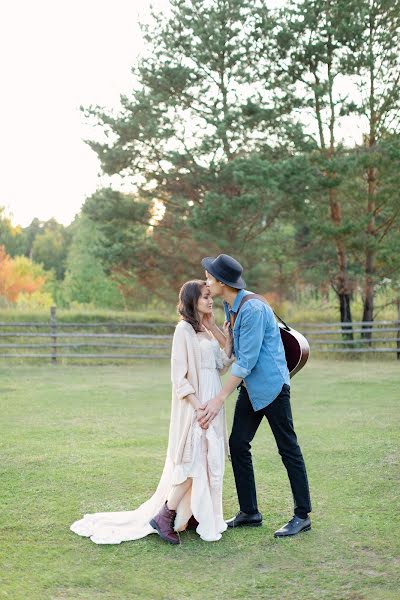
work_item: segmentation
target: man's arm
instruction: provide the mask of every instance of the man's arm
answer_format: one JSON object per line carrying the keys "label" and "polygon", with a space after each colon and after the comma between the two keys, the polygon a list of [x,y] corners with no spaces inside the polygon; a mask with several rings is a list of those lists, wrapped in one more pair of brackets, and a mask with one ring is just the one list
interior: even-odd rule
{"label": "man's arm", "polygon": [[197,410],[197,418],[200,425],[202,427],[208,426],[209,424],[219,412],[228,396],[233,392],[242,381],[243,378],[230,375],[220,392],[211,400],[208,403]]}
{"label": "man's arm", "polygon": [[265,318],[265,314],[262,304],[260,307],[260,302],[248,302],[247,306],[243,307],[243,311],[240,324],[239,345],[239,351],[236,357],[236,361],[232,366],[231,374],[244,379],[249,375],[254,368],[258,360],[265,333],[265,329],[266,323]]}
{"label": "man's arm", "polygon": [[246,307],[246,311],[242,315],[240,327],[239,350],[239,356],[236,357],[236,363],[233,364],[230,375],[220,392],[198,411],[198,420],[200,425],[209,424],[218,413],[222,407],[226,399],[234,390],[239,385],[243,379],[249,375],[257,362],[264,337],[265,329],[264,311],[258,307]]}

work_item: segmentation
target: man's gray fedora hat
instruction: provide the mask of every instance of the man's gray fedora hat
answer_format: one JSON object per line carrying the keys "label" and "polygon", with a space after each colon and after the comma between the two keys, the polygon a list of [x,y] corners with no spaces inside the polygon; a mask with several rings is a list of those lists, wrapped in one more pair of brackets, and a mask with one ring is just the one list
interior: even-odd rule
{"label": "man's gray fedora hat", "polygon": [[219,281],[233,288],[242,289],[245,287],[245,283],[242,277],[243,269],[241,264],[231,256],[224,254],[220,254],[217,258],[207,257],[202,260],[201,263],[205,270]]}

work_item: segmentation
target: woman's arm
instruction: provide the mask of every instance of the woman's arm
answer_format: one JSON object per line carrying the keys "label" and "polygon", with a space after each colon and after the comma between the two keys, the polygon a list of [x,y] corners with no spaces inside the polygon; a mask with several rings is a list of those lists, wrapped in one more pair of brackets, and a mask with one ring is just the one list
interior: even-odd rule
{"label": "woman's arm", "polygon": [[189,401],[195,411],[199,408],[201,407],[201,405],[197,397],[193,394],[190,394],[184,398],[188,401]]}
{"label": "woman's arm", "polygon": [[[198,399],[194,394],[189,394],[186,398],[191,404],[196,414],[196,418],[198,419],[199,415],[202,414],[201,410],[202,406],[200,403]],[[199,422],[200,427],[203,429],[207,430],[209,426],[209,424],[208,423],[200,424]]]}
{"label": "woman's arm", "polygon": [[172,344],[171,363],[171,380],[179,399],[183,400],[190,395],[195,394],[195,390],[187,378],[188,368],[188,359],[187,340],[184,331],[178,326],[175,331]]}
{"label": "woman's arm", "polygon": [[[197,415],[197,412],[201,407],[199,400],[195,394],[195,390],[187,378],[188,365],[187,350],[187,339],[184,332],[180,329],[176,329],[174,335],[172,347],[171,362],[171,380],[179,399],[190,403]],[[208,429],[208,423],[207,424],[199,425],[204,429]]]}
{"label": "woman's arm", "polygon": [[205,327],[209,330],[218,342],[221,348],[225,347],[226,340],[226,336],[216,324],[215,319],[213,313],[209,315],[205,315],[203,318],[203,323]]}
{"label": "woman's arm", "polygon": [[223,328],[225,339],[225,343],[223,349],[225,352],[228,358],[231,358],[232,354],[233,346],[233,338],[231,334],[230,328],[230,324],[227,320],[226,322],[225,320]]}

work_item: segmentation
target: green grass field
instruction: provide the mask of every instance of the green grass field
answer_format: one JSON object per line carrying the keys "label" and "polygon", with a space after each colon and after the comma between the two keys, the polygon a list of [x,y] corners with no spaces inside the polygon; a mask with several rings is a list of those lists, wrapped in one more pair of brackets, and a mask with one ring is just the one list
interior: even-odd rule
{"label": "green grass field", "polygon": [[[147,599],[180,600],[228,599],[317,600],[396,600],[400,597],[399,489],[400,364],[396,362],[311,362],[292,382],[292,403],[296,428],[308,468],[314,510],[312,514],[313,529],[293,539],[275,540],[272,533],[293,514],[288,482],[266,421],[259,429],[253,447],[260,510],[264,516],[263,528],[227,531],[219,543],[203,543],[194,532],[184,533],[180,547],[166,545],[156,535],[117,546],[99,546],[68,531],[70,523],[86,512],[133,509],[150,496],[157,485],[165,455],[169,417],[170,390],[168,361],[151,364],[141,361],[129,367],[29,366],[0,365],[0,537],[0,598],[15,600]],[[238,510],[231,466],[227,464],[224,493],[224,516],[231,517]],[[228,424],[232,423],[233,395],[228,404]]]}

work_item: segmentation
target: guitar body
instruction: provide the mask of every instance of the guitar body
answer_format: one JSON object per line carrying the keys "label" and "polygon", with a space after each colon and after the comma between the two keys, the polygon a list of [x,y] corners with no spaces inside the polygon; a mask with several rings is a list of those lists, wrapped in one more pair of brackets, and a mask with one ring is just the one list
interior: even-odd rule
{"label": "guitar body", "polygon": [[[304,367],[307,361],[310,353],[310,349],[308,341],[301,333],[290,327],[274,312],[280,331],[281,337],[283,344],[289,373],[291,378]],[[241,308],[244,303],[253,299],[258,299],[269,306],[267,300],[262,295],[250,293],[243,297],[236,313],[235,317],[231,323],[232,327]]]}
{"label": "guitar body", "polygon": [[300,333],[294,329],[279,322],[278,323],[285,352],[289,373],[291,378],[305,366],[310,354],[310,348],[307,339]]}

